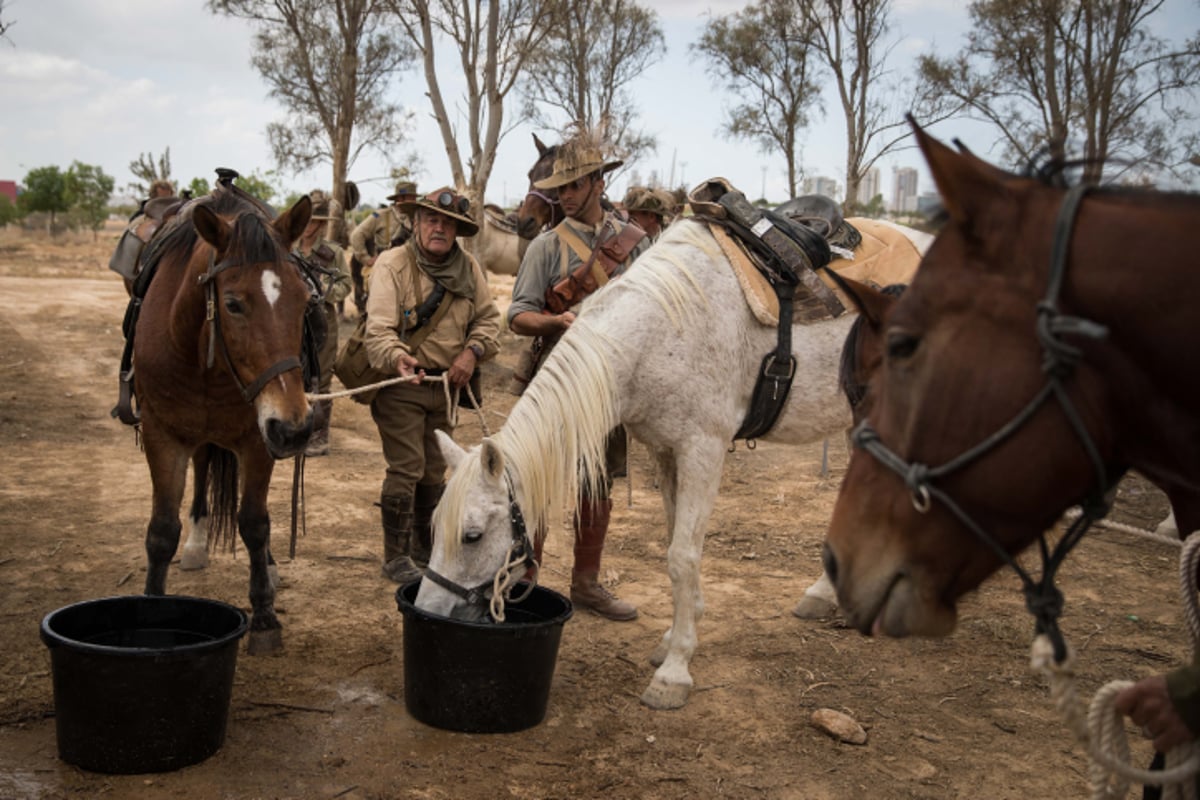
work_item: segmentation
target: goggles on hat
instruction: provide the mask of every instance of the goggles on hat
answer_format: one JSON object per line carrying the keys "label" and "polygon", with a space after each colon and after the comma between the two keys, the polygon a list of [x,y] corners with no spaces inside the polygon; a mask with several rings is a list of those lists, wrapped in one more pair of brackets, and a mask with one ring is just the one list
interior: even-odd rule
{"label": "goggles on hat", "polygon": [[468,198],[457,194],[451,191],[447,190],[439,193],[434,200],[438,207],[457,212],[466,215],[470,207],[470,202]]}

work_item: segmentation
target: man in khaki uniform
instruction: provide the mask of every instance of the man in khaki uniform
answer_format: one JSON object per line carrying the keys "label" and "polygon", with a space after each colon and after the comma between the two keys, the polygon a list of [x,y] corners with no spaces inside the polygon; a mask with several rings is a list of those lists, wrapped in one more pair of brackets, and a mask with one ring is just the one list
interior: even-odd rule
{"label": "man in khaki uniform", "polygon": [[[472,237],[479,229],[469,214],[469,201],[447,187],[422,197],[403,203],[402,209],[414,215],[414,234],[405,245],[384,251],[375,262],[368,295],[365,346],[371,366],[387,374],[444,376],[454,390],[466,386],[479,363],[497,354],[501,318],[480,264],[457,244],[457,237]],[[381,389],[371,404],[371,412],[379,430],[387,466],[380,501],[384,534],[383,576],[402,584],[418,579],[431,551],[431,516],[443,492],[446,467],[434,431],[450,432],[449,411],[443,386],[438,382],[398,383]]]}
{"label": "man in khaki uniform", "polygon": [[[331,387],[334,362],[338,349],[338,306],[352,289],[351,278],[344,251],[340,246],[325,239],[324,234],[331,215],[331,204],[322,191],[314,190],[310,195],[314,202],[312,215],[304,231],[293,247],[293,251],[309,261],[317,269],[322,295],[322,310],[326,325],[326,336],[318,351],[318,360],[321,369],[319,389],[320,393],[328,393]],[[315,416],[317,423],[306,449],[306,456],[325,456],[329,451],[329,431],[333,400],[321,400]]]}
{"label": "man in khaki uniform", "polygon": [[405,243],[412,234],[412,220],[401,208],[402,204],[415,200],[417,196],[417,185],[410,181],[401,181],[396,184],[396,192],[387,198],[393,205],[373,212],[357,225],[350,235],[350,245],[352,252],[351,270],[355,289],[355,302],[360,313],[364,312],[371,270],[377,258],[386,250]]}
{"label": "man in khaki uniform", "polygon": [[[566,219],[557,227],[538,236],[528,247],[517,274],[507,315],[510,330],[519,335],[542,338],[547,352],[574,321],[580,296],[569,309],[553,314],[546,291],[561,282],[567,272],[574,274],[600,245],[610,246],[628,239],[637,241],[619,259],[608,279],[615,279],[649,246],[643,231],[602,207],[601,200],[605,188],[604,174],[621,165],[622,161],[606,161],[600,146],[582,135],[562,145],[550,177],[534,184],[537,189],[556,189]],[[585,608],[611,620],[625,621],[637,618],[637,608],[616,596],[599,581],[600,562],[611,513],[611,476],[625,465],[625,432],[620,427],[609,436],[606,457],[609,480],[602,496],[580,495],[575,523],[576,534],[570,596],[576,607]],[[540,547],[534,556],[541,561]]]}

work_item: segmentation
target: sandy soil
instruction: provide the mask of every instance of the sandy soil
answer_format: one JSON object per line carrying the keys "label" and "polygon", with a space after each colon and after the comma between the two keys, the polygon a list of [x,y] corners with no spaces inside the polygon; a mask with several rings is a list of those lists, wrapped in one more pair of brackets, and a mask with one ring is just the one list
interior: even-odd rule
{"label": "sandy soil", "polygon": [[[555,798],[1009,798],[1086,796],[1085,759],[1051,706],[1044,683],[1027,668],[1032,625],[1012,575],[1000,575],[963,605],[960,629],[948,640],[874,641],[842,627],[836,619],[803,623],[788,612],[817,574],[820,545],[847,457],[844,441],[829,442],[831,475],[820,476],[822,446],[739,448],[728,457],[702,566],[707,607],[692,670],[698,687],[682,711],[654,712],[637,701],[652,672],[646,659],[669,623],[671,607],[663,516],[643,451],[635,449],[630,508],[622,481],[605,561],[607,579],[642,611],[638,621],[618,625],[581,612],[566,625],[545,721],[528,732],[473,736],[430,728],[405,712],[401,621],[390,585],[379,577],[380,532],[374,506],[384,465],[368,410],[347,400],[335,404],[332,455],[308,462],[306,530],[295,559],[281,564],[284,583],[278,597],[286,647],[279,657],[239,656],[226,744],[205,763],[163,775],[107,776],[81,771],[58,760],[49,658],[37,632],[43,615],[73,601],[140,592],[144,579],[143,535],[149,511],[149,477],[133,433],[108,416],[115,401],[125,296],[119,279],[104,267],[115,238],[49,241],[0,232],[0,766],[0,797],[41,798]],[[1122,533],[1099,531],[1087,539],[1063,569],[1066,635],[1080,651],[1080,682],[1088,693],[1112,678],[1136,678],[1183,662],[1189,653],[1175,589],[1177,549]],[[205,572],[170,572],[168,590],[248,606],[245,554],[219,553]],[[1162,495],[1134,476],[1123,484],[1116,519],[1151,529],[1167,508]],[[484,370],[489,427],[498,428],[513,399],[502,390],[518,347],[510,337],[501,358]],[[862,747],[840,743],[809,725],[810,714],[820,707],[850,713],[870,734]],[[546,585],[565,592],[570,568],[568,532],[559,530],[547,545]],[[287,540],[291,463],[278,468],[271,500],[278,543]],[[466,444],[480,439],[479,422],[465,417],[456,437]],[[1145,742],[1134,740],[1138,762],[1149,759]],[[497,278],[498,295],[512,286]]]}

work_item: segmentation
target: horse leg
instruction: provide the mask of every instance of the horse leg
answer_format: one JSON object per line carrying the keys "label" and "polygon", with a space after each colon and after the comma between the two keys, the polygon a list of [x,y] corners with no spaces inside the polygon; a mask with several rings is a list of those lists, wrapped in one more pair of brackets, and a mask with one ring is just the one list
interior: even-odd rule
{"label": "horse leg", "polygon": [[[672,454],[666,450],[655,450],[656,471],[655,486],[661,493],[665,514],[666,528],[668,532],[674,531],[676,510],[675,462]],[[649,657],[650,663],[656,668],[661,666],[667,657],[673,628],[669,627]]]}
{"label": "horse leg", "polygon": [[700,567],[705,531],[719,487],[725,449],[723,441],[707,440],[688,451],[675,453],[675,471],[664,475],[664,485],[670,483],[674,486],[675,509],[671,543],[668,550],[668,570],[672,585],[674,608],[672,626],[665,639],[667,646],[666,656],[641,698],[643,703],[655,709],[681,708],[687,701],[693,682],[688,668],[697,644],[697,625],[703,613],[703,599],[700,584]]}
{"label": "horse leg", "polygon": [[192,455],[193,489],[192,502],[188,517],[188,534],[181,553],[180,570],[197,570],[206,568],[209,562],[208,549],[208,532],[209,512],[207,495],[209,463],[209,452],[207,446],[201,446]]}
{"label": "horse leg", "polygon": [[274,609],[275,590],[269,576],[269,542],[270,524],[267,500],[273,462],[264,450],[242,457],[242,499],[238,514],[238,530],[247,551],[250,564],[250,587],[249,594],[252,610],[247,652],[252,655],[271,653],[282,649],[282,631]]}
{"label": "horse leg", "polygon": [[152,484],[152,512],[146,534],[147,572],[144,593],[148,595],[164,595],[166,590],[166,578],[170,562],[176,551],[181,530],[179,511],[186,482],[188,454],[182,450],[157,443],[155,437],[149,435],[144,438],[147,461],[150,469]]}

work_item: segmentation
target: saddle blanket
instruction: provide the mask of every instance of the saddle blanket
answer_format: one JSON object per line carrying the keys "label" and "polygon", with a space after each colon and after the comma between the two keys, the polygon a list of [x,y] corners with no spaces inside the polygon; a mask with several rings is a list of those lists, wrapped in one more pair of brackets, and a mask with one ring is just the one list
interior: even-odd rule
{"label": "saddle blanket", "polygon": [[[919,232],[920,243],[914,243],[904,231],[889,222],[864,218],[847,218],[848,222],[862,234],[862,243],[855,249],[852,259],[836,258],[829,265],[830,269],[849,279],[879,286],[911,282],[924,252],[934,236]],[[778,299],[772,287],[753,263],[744,247],[723,228],[710,224],[709,228],[731,265],[755,318],[764,326],[777,327],[779,319]],[[830,317],[822,308],[806,314],[798,296],[794,322],[807,323]],[[848,309],[854,306],[824,270],[818,270],[819,274],[826,285],[830,287]]]}

